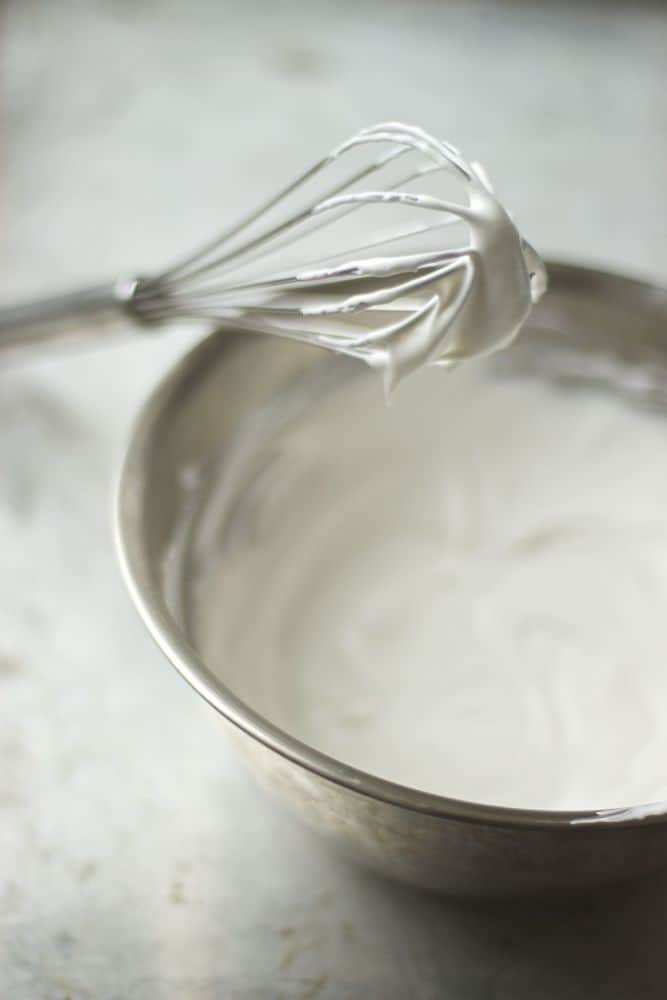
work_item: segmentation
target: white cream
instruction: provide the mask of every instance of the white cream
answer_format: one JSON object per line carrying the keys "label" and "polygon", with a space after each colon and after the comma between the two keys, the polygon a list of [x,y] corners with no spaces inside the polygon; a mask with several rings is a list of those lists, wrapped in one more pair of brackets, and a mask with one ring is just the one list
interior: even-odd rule
{"label": "white cream", "polygon": [[255,469],[219,548],[220,510],[201,526],[194,564],[198,578],[193,612],[194,632],[208,662],[249,705],[301,740],[364,770],[432,793],[509,806],[564,809],[628,806],[667,798],[667,476],[664,420],[600,391],[568,392],[532,378],[491,378],[477,365],[447,373],[428,372],[407,384],[388,411],[367,379],[334,395],[271,442],[261,460],[240,449]]}

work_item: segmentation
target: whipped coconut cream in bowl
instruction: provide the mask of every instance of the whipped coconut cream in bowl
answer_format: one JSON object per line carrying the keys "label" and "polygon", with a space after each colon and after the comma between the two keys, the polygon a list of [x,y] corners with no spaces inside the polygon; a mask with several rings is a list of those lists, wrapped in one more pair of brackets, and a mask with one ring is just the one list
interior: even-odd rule
{"label": "whipped coconut cream in bowl", "polygon": [[574,891],[658,869],[667,857],[667,293],[642,282],[552,262],[549,287],[511,349],[444,371],[431,367],[404,381],[387,407],[376,375],[354,360],[262,336],[211,336],[181,361],[148,402],[137,425],[120,484],[118,527],[123,566],[132,595],[152,635],[184,678],[224,719],[242,754],[265,788],[353,858],[396,878],[432,889],[483,895]]}

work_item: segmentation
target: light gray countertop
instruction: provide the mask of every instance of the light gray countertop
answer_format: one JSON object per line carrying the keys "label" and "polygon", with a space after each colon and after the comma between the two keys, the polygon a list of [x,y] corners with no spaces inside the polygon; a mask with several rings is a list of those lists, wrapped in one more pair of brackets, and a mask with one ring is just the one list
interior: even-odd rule
{"label": "light gray countertop", "polygon": [[[448,998],[464,1000],[664,997],[667,974],[667,880],[660,879],[594,900],[549,904],[476,904],[428,897],[380,881],[338,860],[256,792],[225,742],[224,725],[184,684],[151,645],[125,595],[115,563],[110,526],[112,485],[133,413],[156,380],[193,339],[185,333],[0,370],[0,997],[7,1000],[210,1000],[214,998]],[[4,5],[1,24],[2,122],[0,275],[2,300],[164,262],[272,189],[357,127],[387,117],[413,120],[450,138],[485,163],[528,237],[543,250],[667,281],[667,13],[660,4],[435,2],[242,3],[152,0],[45,3],[15,0]]]}

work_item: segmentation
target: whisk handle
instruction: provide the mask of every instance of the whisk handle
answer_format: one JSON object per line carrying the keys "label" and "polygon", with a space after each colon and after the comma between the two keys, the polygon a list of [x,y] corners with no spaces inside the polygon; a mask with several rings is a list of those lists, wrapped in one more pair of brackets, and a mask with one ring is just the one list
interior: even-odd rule
{"label": "whisk handle", "polygon": [[102,284],[56,296],[7,307],[0,307],[0,362],[20,354],[25,350],[83,341],[105,340],[114,333],[126,329],[132,317],[130,305],[137,282],[133,279]]}

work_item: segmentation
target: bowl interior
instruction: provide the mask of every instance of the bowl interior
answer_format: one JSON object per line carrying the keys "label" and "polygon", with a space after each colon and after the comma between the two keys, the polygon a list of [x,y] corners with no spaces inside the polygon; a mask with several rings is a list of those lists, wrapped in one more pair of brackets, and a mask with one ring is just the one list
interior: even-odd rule
{"label": "bowl interior", "polygon": [[[304,726],[294,714],[295,703],[304,698],[303,675],[295,680],[288,661],[260,655],[261,646],[244,648],[256,620],[267,630],[267,616],[280,619],[281,602],[270,597],[288,589],[293,559],[280,545],[310,532],[314,547],[337,527],[331,513],[369,468],[368,426],[373,424],[382,450],[395,449],[397,460],[386,486],[389,491],[400,483],[410,450],[410,434],[437,421],[439,385],[448,386],[442,372],[429,373],[421,384],[415,379],[387,414],[378,382],[355,363],[294,344],[230,334],[213,335],[184,360],[153,397],[139,423],[123,477],[120,521],[121,543],[133,590],[154,632],[186,676],[216,707],[263,740],[315,767],[335,770],[334,778],[357,785],[368,777],[368,789],[389,794],[392,784],[415,785],[409,774],[384,784],[381,765],[361,767],[334,741],[318,741],[318,728],[326,718],[309,717]],[[633,408],[665,408],[667,353],[665,341],[666,296],[647,285],[577,268],[551,264],[551,289],[516,348],[479,366],[473,378],[497,385],[544,378],[573,392],[612,391]],[[408,801],[446,808],[447,800],[419,787],[403,789]],[[425,453],[413,469],[419,489],[435,454]],[[345,424],[332,436],[333,412],[345,413]],[[269,649],[286,622],[274,621]],[[373,521],[365,518],[363,538],[373,534]],[[295,497],[308,495],[312,506],[294,503]],[[336,565],[322,565],[322,572],[335,576]],[[314,673],[310,681],[321,689],[323,680]],[[378,530],[386,532],[387,524],[378,520]],[[474,406],[465,416],[474,420]]]}

